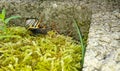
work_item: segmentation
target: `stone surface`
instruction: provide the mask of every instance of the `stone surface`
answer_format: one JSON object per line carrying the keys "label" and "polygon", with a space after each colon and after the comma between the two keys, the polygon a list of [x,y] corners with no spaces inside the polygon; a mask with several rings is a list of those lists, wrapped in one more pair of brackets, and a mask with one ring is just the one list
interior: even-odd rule
{"label": "stone surface", "polygon": [[92,17],[91,25],[89,26],[91,26],[89,32],[88,45],[86,49],[85,60],[83,71],[120,71],[120,20],[117,16],[116,18],[116,13],[112,12],[98,12],[100,13],[93,14]]}
{"label": "stone surface", "polygon": [[55,30],[61,34],[63,34],[71,36],[76,39],[78,39],[78,33],[77,35],[76,30],[73,24],[73,16],[75,17],[78,22],[79,27],[81,27],[81,30],[85,39],[87,39],[87,36],[89,28],[91,17],[91,13],[92,13],[90,9],[87,5],[84,4],[84,2],[79,2],[79,0],[75,0],[75,2],[73,2],[70,0],[63,1],[65,0],[57,1],[49,1],[33,0],[6,0],[8,1],[4,0],[0,0],[0,9],[1,11],[4,6],[7,11],[7,17],[11,16],[12,15],[19,15],[23,17],[20,19],[11,20],[10,23],[10,25],[14,25],[25,26],[26,22],[25,20],[28,18],[37,18],[39,19],[41,24],[46,24],[49,28],[50,29]]}
{"label": "stone surface", "polygon": [[112,11],[119,11],[120,13],[120,0],[83,0],[92,8],[92,12],[95,13],[101,12]]}

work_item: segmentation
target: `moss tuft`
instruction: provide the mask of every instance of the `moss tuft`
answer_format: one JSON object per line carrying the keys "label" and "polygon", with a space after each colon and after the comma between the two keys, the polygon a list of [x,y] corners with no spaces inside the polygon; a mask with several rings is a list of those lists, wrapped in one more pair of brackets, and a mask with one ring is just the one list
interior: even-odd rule
{"label": "moss tuft", "polygon": [[[48,34],[46,35],[44,35],[30,36],[29,32],[24,28],[22,27],[11,27],[13,28],[9,28],[9,32],[6,34],[0,33],[0,71],[8,71],[6,70],[15,71],[79,71],[80,67],[81,68],[80,64],[81,56],[81,46],[78,45],[80,44],[76,44],[75,41],[72,40],[71,37],[67,37],[67,36],[60,35],[52,31],[48,32]],[[8,37],[8,36],[12,36],[13,37]]]}

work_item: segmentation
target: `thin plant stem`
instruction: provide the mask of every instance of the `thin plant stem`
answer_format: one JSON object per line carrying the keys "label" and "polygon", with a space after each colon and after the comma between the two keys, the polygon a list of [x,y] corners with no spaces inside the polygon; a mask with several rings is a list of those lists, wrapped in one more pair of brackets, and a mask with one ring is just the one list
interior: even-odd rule
{"label": "thin plant stem", "polygon": [[79,36],[80,41],[82,49],[82,57],[81,64],[82,68],[81,69],[83,68],[84,60],[85,53],[85,49],[83,40],[81,30],[80,32],[80,27],[78,27],[77,22],[73,17],[73,19],[74,25],[77,30],[77,32]]}

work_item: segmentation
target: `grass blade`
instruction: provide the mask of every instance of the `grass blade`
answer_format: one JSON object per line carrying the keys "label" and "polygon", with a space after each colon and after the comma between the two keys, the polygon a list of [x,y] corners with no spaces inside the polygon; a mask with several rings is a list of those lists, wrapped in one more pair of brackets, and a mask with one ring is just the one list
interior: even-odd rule
{"label": "grass blade", "polygon": [[77,30],[77,32],[79,36],[80,41],[82,49],[82,58],[81,65],[83,68],[84,60],[85,52],[85,48],[82,36],[82,34],[79,27],[78,28],[77,21],[74,19],[73,18],[74,25]]}
{"label": "grass blade", "polygon": [[10,17],[6,19],[5,20],[6,25],[11,19],[21,18],[21,16],[12,16]]}

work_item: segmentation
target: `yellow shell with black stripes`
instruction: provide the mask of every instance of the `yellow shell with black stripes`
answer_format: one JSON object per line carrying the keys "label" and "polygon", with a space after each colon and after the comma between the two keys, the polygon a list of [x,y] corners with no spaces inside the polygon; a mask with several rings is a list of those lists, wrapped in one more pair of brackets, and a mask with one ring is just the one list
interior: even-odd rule
{"label": "yellow shell with black stripes", "polygon": [[34,34],[46,34],[47,32],[46,26],[42,26],[42,25],[39,20],[40,19],[34,18],[30,18],[26,19],[26,22],[25,27],[29,30]]}

